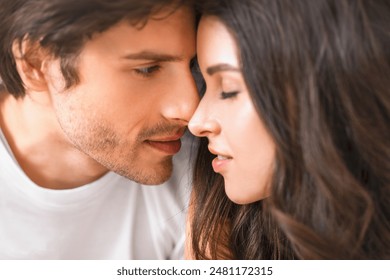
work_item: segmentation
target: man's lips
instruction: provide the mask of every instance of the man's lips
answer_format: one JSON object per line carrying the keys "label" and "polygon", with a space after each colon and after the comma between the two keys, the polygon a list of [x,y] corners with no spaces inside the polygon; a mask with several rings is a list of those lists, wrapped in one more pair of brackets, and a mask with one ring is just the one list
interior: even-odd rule
{"label": "man's lips", "polygon": [[181,142],[180,138],[183,136],[184,132],[181,132],[174,135],[159,137],[152,139],[146,140],[145,142],[152,147],[164,153],[172,155],[178,153],[180,150],[181,146]]}

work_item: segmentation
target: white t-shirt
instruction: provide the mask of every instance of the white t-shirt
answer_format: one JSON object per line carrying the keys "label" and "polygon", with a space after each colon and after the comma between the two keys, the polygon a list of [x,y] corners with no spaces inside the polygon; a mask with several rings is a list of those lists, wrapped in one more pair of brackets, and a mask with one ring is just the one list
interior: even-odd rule
{"label": "white t-shirt", "polygon": [[24,173],[13,156],[4,136],[0,129],[0,259],[179,259],[183,257],[185,230],[185,218],[190,188],[190,159],[188,149],[193,139],[185,139],[181,152],[174,157],[174,174],[168,182],[157,186],[143,186],[111,172],[94,182],[78,188],[66,190],[55,190],[42,188],[31,181]]}

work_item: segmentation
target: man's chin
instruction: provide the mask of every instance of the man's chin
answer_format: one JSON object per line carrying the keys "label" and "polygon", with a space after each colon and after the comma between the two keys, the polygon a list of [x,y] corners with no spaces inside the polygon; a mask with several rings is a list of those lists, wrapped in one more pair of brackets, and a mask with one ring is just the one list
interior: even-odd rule
{"label": "man's chin", "polygon": [[118,171],[112,170],[116,173],[140,184],[149,185],[158,185],[163,183],[169,180],[172,174],[173,168],[172,160],[163,164],[157,165],[153,168],[149,167],[137,171],[133,169],[131,170],[116,170]]}

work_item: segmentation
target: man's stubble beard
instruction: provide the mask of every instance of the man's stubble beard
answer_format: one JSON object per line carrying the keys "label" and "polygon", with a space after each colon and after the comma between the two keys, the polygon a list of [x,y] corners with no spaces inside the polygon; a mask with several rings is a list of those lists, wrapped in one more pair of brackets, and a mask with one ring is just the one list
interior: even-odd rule
{"label": "man's stubble beard", "polygon": [[[156,185],[164,183],[171,177],[173,168],[172,156],[168,156],[164,157],[157,162],[146,163],[142,161],[140,152],[144,152],[147,144],[142,141],[142,136],[133,141],[121,142],[114,132],[106,126],[99,124],[94,125],[90,125],[87,129],[82,129],[79,125],[73,126],[61,125],[62,129],[67,137],[74,147],[84,154],[109,170],[138,183],[148,185]],[[147,132],[148,135],[152,133]]]}

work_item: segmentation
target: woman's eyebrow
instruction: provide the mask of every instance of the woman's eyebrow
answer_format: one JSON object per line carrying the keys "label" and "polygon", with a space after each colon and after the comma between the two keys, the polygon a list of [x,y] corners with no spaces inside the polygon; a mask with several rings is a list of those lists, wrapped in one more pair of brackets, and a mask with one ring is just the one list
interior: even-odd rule
{"label": "woman's eyebrow", "polygon": [[206,69],[207,74],[211,76],[212,75],[218,72],[225,71],[233,71],[240,72],[240,69],[235,66],[222,63],[224,64],[219,64],[211,66],[207,68]]}

